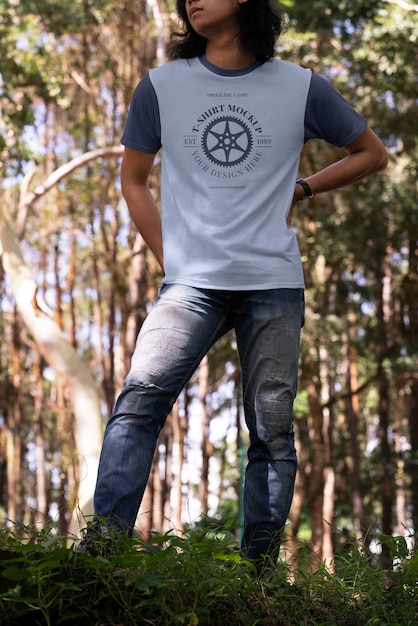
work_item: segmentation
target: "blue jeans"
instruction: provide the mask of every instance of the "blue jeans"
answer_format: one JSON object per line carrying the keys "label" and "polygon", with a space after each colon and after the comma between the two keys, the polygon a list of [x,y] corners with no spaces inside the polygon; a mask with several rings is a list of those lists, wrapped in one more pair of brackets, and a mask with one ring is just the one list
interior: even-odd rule
{"label": "blue jeans", "polygon": [[175,401],[207,352],[218,339],[231,329],[235,329],[242,373],[243,399],[245,418],[250,437],[244,489],[244,527],[242,547],[248,559],[255,560],[267,553],[274,558],[278,555],[282,530],[286,522],[292,500],[297,464],[293,428],[293,402],[297,391],[300,332],[304,316],[304,295],[302,289],[281,289],[241,292],[208,290],[173,284],[163,286],[153,308],[144,323],[139,334],[130,369],[105,432],[94,499],[95,515],[120,529],[132,531],[148,479],[158,436]]}

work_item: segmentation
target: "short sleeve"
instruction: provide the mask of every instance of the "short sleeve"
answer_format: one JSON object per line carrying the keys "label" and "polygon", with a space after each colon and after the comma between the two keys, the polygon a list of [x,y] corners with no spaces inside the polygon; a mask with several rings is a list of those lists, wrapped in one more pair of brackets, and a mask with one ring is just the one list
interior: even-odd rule
{"label": "short sleeve", "polygon": [[353,109],[350,105],[327,80],[320,76],[313,74],[308,95],[305,116],[305,143],[311,139],[322,139],[337,147],[342,147],[347,145],[355,139],[365,130],[367,123],[365,119]]}
{"label": "short sleeve", "polygon": [[148,73],[147,73],[137,86],[133,94],[129,110],[127,122],[122,136],[121,142],[124,146],[150,154],[156,154],[161,147],[161,126],[158,102],[156,94]]}

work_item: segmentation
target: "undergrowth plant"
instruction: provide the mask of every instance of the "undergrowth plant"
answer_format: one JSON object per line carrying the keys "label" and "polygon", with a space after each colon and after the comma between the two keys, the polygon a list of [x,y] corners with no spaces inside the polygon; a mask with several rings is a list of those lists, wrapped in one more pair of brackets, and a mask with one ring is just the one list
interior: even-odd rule
{"label": "undergrowth plant", "polygon": [[335,564],[335,575],[322,565],[312,572],[307,566],[292,572],[284,560],[273,566],[267,562],[261,574],[240,555],[239,548],[232,531],[203,528],[181,535],[174,533],[155,535],[148,542],[114,535],[97,544],[95,554],[79,553],[51,528],[38,532],[28,527],[24,540],[8,530],[0,531],[0,625],[5,626],[29,625],[38,626],[106,626],[170,626],[175,625],[202,626],[415,626],[418,622],[418,554],[409,551],[403,538],[381,537],[381,541],[390,549],[395,566],[392,572],[385,572],[370,563],[365,551],[356,543]]}

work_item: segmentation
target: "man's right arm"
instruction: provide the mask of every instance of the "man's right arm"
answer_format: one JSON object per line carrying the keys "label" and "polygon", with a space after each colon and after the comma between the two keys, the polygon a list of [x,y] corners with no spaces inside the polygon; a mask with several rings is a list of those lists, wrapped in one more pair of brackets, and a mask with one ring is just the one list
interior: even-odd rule
{"label": "man's right arm", "polygon": [[162,237],[161,217],[149,187],[148,180],[154,161],[155,155],[125,147],[121,169],[121,179],[122,193],[127,205],[132,219],[137,229],[163,269],[164,269]]}

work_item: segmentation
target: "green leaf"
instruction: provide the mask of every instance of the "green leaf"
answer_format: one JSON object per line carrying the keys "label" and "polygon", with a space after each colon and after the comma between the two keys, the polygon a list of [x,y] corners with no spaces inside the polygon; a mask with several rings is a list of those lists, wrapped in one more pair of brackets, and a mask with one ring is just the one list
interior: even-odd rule
{"label": "green leaf", "polygon": [[18,581],[24,580],[29,578],[33,575],[30,568],[19,568],[15,566],[10,566],[3,570],[1,573],[3,577],[11,580]]}

